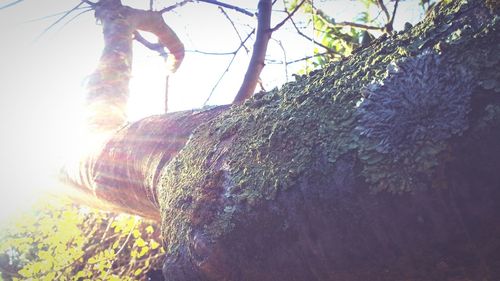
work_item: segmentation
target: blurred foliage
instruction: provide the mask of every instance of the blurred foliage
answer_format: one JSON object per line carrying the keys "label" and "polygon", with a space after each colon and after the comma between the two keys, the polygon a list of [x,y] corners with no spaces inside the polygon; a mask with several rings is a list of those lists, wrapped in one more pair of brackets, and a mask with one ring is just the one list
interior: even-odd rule
{"label": "blurred foliage", "polygon": [[160,244],[160,230],[156,223],[145,221],[135,216],[102,212],[82,208],[70,203],[38,205],[33,212],[24,214],[0,231],[0,280],[159,280],[149,277],[154,270],[160,270],[164,254],[163,248]]}

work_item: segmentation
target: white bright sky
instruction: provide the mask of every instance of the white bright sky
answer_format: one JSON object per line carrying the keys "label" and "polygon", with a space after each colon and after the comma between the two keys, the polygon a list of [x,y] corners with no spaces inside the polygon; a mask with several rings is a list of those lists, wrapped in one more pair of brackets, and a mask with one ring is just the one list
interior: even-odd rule
{"label": "white bright sky", "polygon": [[[57,185],[54,176],[66,153],[75,125],[81,117],[81,107],[84,96],[83,84],[86,76],[92,73],[98,61],[103,44],[100,26],[96,25],[92,12],[83,14],[64,26],[63,25],[73,14],[38,39],[39,34],[59,17],[53,17],[43,20],[29,21],[70,9],[77,4],[76,0],[27,0],[0,12],[0,222],[21,208],[26,208],[45,190]],[[219,52],[232,52],[238,47],[239,41],[231,25],[215,6],[203,3],[192,3],[165,15],[166,21],[177,33],[189,51],[196,50]],[[208,56],[188,51],[186,57],[178,72],[170,79],[169,110],[174,111],[201,107],[230,61],[232,56]],[[165,69],[163,60],[156,54],[137,44],[134,48],[133,77],[131,82],[130,113],[131,121],[153,114],[161,114],[163,109]],[[250,57],[243,49],[207,104],[223,104],[231,102],[240,85]],[[274,36],[282,41],[286,49],[288,61],[313,54],[314,45],[301,37],[297,37],[292,25],[286,25]],[[331,1],[315,1],[324,11],[340,20],[350,20],[361,10],[358,1],[341,0]],[[418,0],[410,0],[401,2],[397,17],[397,29],[406,21],[416,23],[421,12],[417,5]],[[268,90],[286,82],[283,65],[268,64],[261,75]],[[243,38],[255,24],[255,19],[225,9],[234,18]],[[271,41],[268,50],[269,58],[283,60],[282,51],[276,41]],[[227,2],[255,11],[258,0],[227,0]],[[129,0],[122,3],[145,9],[149,0]],[[304,67],[302,62],[288,67],[289,75]],[[173,1],[157,0],[156,4],[159,8],[171,5]],[[273,23],[278,23],[286,14],[274,12]],[[15,0],[0,0],[2,6]],[[306,33],[312,37],[312,29],[304,29]],[[274,9],[282,9],[280,4]],[[253,41],[246,45],[252,47]]]}

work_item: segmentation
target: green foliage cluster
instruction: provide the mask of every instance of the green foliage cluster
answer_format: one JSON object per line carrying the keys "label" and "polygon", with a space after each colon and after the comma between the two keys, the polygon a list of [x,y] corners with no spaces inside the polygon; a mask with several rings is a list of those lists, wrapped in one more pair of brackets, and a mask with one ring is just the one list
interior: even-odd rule
{"label": "green foliage cluster", "polygon": [[[350,22],[339,21],[324,11],[316,7],[313,1],[306,0],[303,4],[301,0],[290,0],[284,2],[288,11],[293,11],[296,7],[302,3],[301,8],[303,13],[311,15],[308,24],[312,26],[314,30],[314,38],[316,42],[315,55],[309,60],[310,64],[301,74],[308,73],[310,70],[325,66],[328,62],[337,61],[352,54],[358,48],[366,46],[374,39],[384,34],[391,34],[393,22],[388,18],[382,16],[383,12],[378,0],[358,0],[363,8]],[[420,0],[419,4],[423,12],[427,12],[434,7],[436,1],[432,0]],[[391,25],[388,30],[387,25]],[[379,7],[376,9],[372,8]]]}
{"label": "green foliage cluster", "polygon": [[46,204],[37,206],[33,212],[24,214],[0,232],[0,280],[147,280],[146,273],[152,269],[161,268],[164,252],[163,248],[160,244],[160,230],[152,223],[135,216],[102,212],[86,209],[70,203],[60,202],[56,204]]}

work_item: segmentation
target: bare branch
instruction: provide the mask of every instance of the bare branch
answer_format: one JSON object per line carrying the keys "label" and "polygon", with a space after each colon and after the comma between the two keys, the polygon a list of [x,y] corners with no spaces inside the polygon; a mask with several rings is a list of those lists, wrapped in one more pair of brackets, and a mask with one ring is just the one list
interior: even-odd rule
{"label": "bare branch", "polygon": [[160,43],[169,50],[168,66],[170,73],[174,73],[183,61],[185,54],[184,45],[173,30],[166,24],[160,12],[146,11],[134,9],[130,10],[128,20],[135,23],[132,25],[139,30],[150,32],[157,36]]}
{"label": "bare branch", "polygon": [[[228,52],[212,52],[197,50],[186,50],[186,52],[199,53],[199,54],[208,55],[221,56],[230,55],[234,55],[236,51]],[[244,47],[245,49],[247,48],[245,47]]]}
{"label": "bare branch", "polygon": [[179,2],[175,4],[164,8],[159,11],[159,13],[164,14],[162,13],[168,12],[179,7],[183,6],[188,3],[194,1],[192,0],[186,0]]}
{"label": "bare branch", "polygon": [[284,65],[285,77],[287,83],[288,81],[288,69],[287,54],[285,49],[281,41],[271,38],[272,40],[276,42],[281,49],[283,54],[283,59],[284,59],[282,63],[280,63]]}
{"label": "bare branch", "polygon": [[[297,5],[291,13],[289,13],[286,11],[284,11],[288,14],[286,18],[279,23],[274,27],[271,30],[271,32],[273,32],[277,30],[287,22],[300,8],[305,2],[307,0],[302,0],[302,2]],[[285,8],[286,10],[286,7]]]}
{"label": "bare branch", "polygon": [[[243,43],[243,40],[239,32],[234,23],[227,13],[226,13],[222,7],[219,7],[219,9],[221,12],[228,20],[232,26],[236,33],[240,41],[240,43]],[[243,45],[244,48],[247,53],[249,52],[248,48],[247,47]]]}
{"label": "bare branch", "polygon": [[233,102],[234,103],[239,104],[243,102],[251,96],[252,96],[259,78],[261,72],[265,65],[264,62],[268,43],[272,33],[270,29],[271,15],[272,4],[271,0],[259,0],[258,7],[258,23],[256,35],[256,39],[253,50],[251,59],[242,84]]}
{"label": "bare branch", "polygon": [[215,90],[218,86],[222,80],[225,75],[229,70],[236,57],[236,56],[240,49],[244,46],[246,42],[251,36],[251,35],[255,33],[255,28],[252,32],[247,35],[247,36],[240,45],[233,53],[233,56],[231,60],[226,68],[212,89],[209,95],[205,101],[203,105],[205,106],[208,102],[213,94]]}
{"label": "bare branch", "polygon": [[[36,18],[24,21],[21,23],[28,23],[40,21],[52,18],[58,16],[62,15],[70,11],[71,10],[67,10],[60,12]],[[86,9],[89,9],[89,7],[80,7],[76,10]]]}
{"label": "bare branch", "polygon": [[214,0],[197,0],[198,2],[202,2],[212,4],[219,5],[217,6],[223,7],[237,11],[253,18],[254,14],[246,10],[236,6]]}
{"label": "bare branch", "polygon": [[134,34],[134,39],[143,45],[147,48],[153,51],[158,52],[161,56],[166,57],[167,53],[165,52],[164,47],[162,44],[158,43],[153,43],[147,40],[137,31],[135,31]]}
{"label": "bare branch", "polygon": [[65,18],[74,11],[80,8],[81,4],[82,5],[86,3],[83,1],[80,2],[80,3],[65,13],[53,23],[42,31],[36,38],[34,41],[36,41],[42,37],[44,35],[51,29]]}
{"label": "bare branch", "polygon": [[315,15],[325,24],[330,28],[332,28],[340,26],[345,26],[363,29],[366,30],[382,30],[385,28],[383,27],[376,26],[347,21],[339,22],[335,22],[331,20],[330,20],[325,16],[324,12],[314,7],[313,8],[314,12],[315,10]]}
{"label": "bare branch", "polygon": [[378,5],[384,13],[387,19],[387,21],[390,21],[391,17],[390,16],[387,8],[383,2],[383,0],[377,0],[377,3]]}
{"label": "bare branch", "polygon": [[321,53],[318,53],[310,56],[302,57],[304,58],[293,60],[285,63],[288,65],[296,63],[313,58],[323,56],[330,54],[330,52],[325,52]]}
{"label": "bare branch", "polygon": [[395,0],[394,8],[392,14],[392,15],[387,25],[386,24],[386,29],[388,32],[392,32],[393,30],[393,25],[396,13],[398,6],[399,0]]}
{"label": "bare branch", "polygon": [[25,0],[16,0],[16,1],[6,4],[2,6],[0,6],[0,10],[13,6]]}
{"label": "bare branch", "polygon": [[338,26],[345,26],[358,28],[366,30],[381,30],[384,28],[382,27],[374,26],[363,24],[352,22],[342,21],[344,22],[337,22],[333,23],[328,21],[325,21],[325,23],[328,27],[332,28]]}
{"label": "bare branch", "polygon": [[63,28],[73,21],[81,15],[91,11],[93,10],[92,8],[88,8],[87,10],[82,11],[79,13],[75,15],[62,25],[60,28],[61,29]]}
{"label": "bare branch", "polygon": [[91,6],[92,7],[94,7],[97,3],[92,2],[88,0],[80,0],[83,2]]}
{"label": "bare branch", "polygon": [[343,57],[343,55],[338,53],[332,49],[325,45],[315,40],[302,32],[298,27],[292,17],[290,20],[292,23],[298,34],[317,45],[323,48],[329,52],[327,53],[336,54]]}

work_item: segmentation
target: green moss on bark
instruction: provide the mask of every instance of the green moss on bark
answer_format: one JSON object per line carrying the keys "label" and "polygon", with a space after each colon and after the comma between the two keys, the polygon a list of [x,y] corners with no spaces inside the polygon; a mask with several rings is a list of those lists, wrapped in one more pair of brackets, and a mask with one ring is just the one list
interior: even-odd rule
{"label": "green moss on bark", "polygon": [[[439,5],[424,21],[409,30],[375,40],[371,46],[340,62],[336,62],[271,92],[257,94],[241,106],[237,106],[198,128],[186,146],[164,170],[160,195],[164,237],[167,242],[168,253],[174,254],[190,240],[196,231],[204,232],[210,241],[229,232],[235,224],[234,219],[238,214],[259,207],[265,200],[273,200],[280,194],[296,187],[302,179],[315,177],[320,180],[321,173],[329,174],[328,165],[334,165],[343,154],[352,153],[358,156],[357,164],[368,187],[375,191],[387,190],[395,192],[409,191],[423,184],[437,184],[440,171],[435,168],[454,156],[447,155],[449,140],[459,137],[469,126],[464,125],[451,131],[442,139],[415,152],[415,144],[408,144],[413,152],[401,155],[378,150],[375,140],[361,136],[357,128],[364,113],[359,110],[364,101],[366,90],[372,82],[383,81],[392,75],[387,69],[391,63],[400,63],[408,58],[415,58],[425,50],[450,67],[457,66],[471,77],[455,83],[473,83],[463,87],[471,89],[470,113],[467,118],[488,118],[498,120],[498,75],[500,71],[498,47],[484,48],[485,44],[495,44],[498,38],[498,21],[485,7],[477,8],[479,1],[452,1],[446,5]],[[493,108],[474,103],[479,91],[488,103],[497,103]]]}

